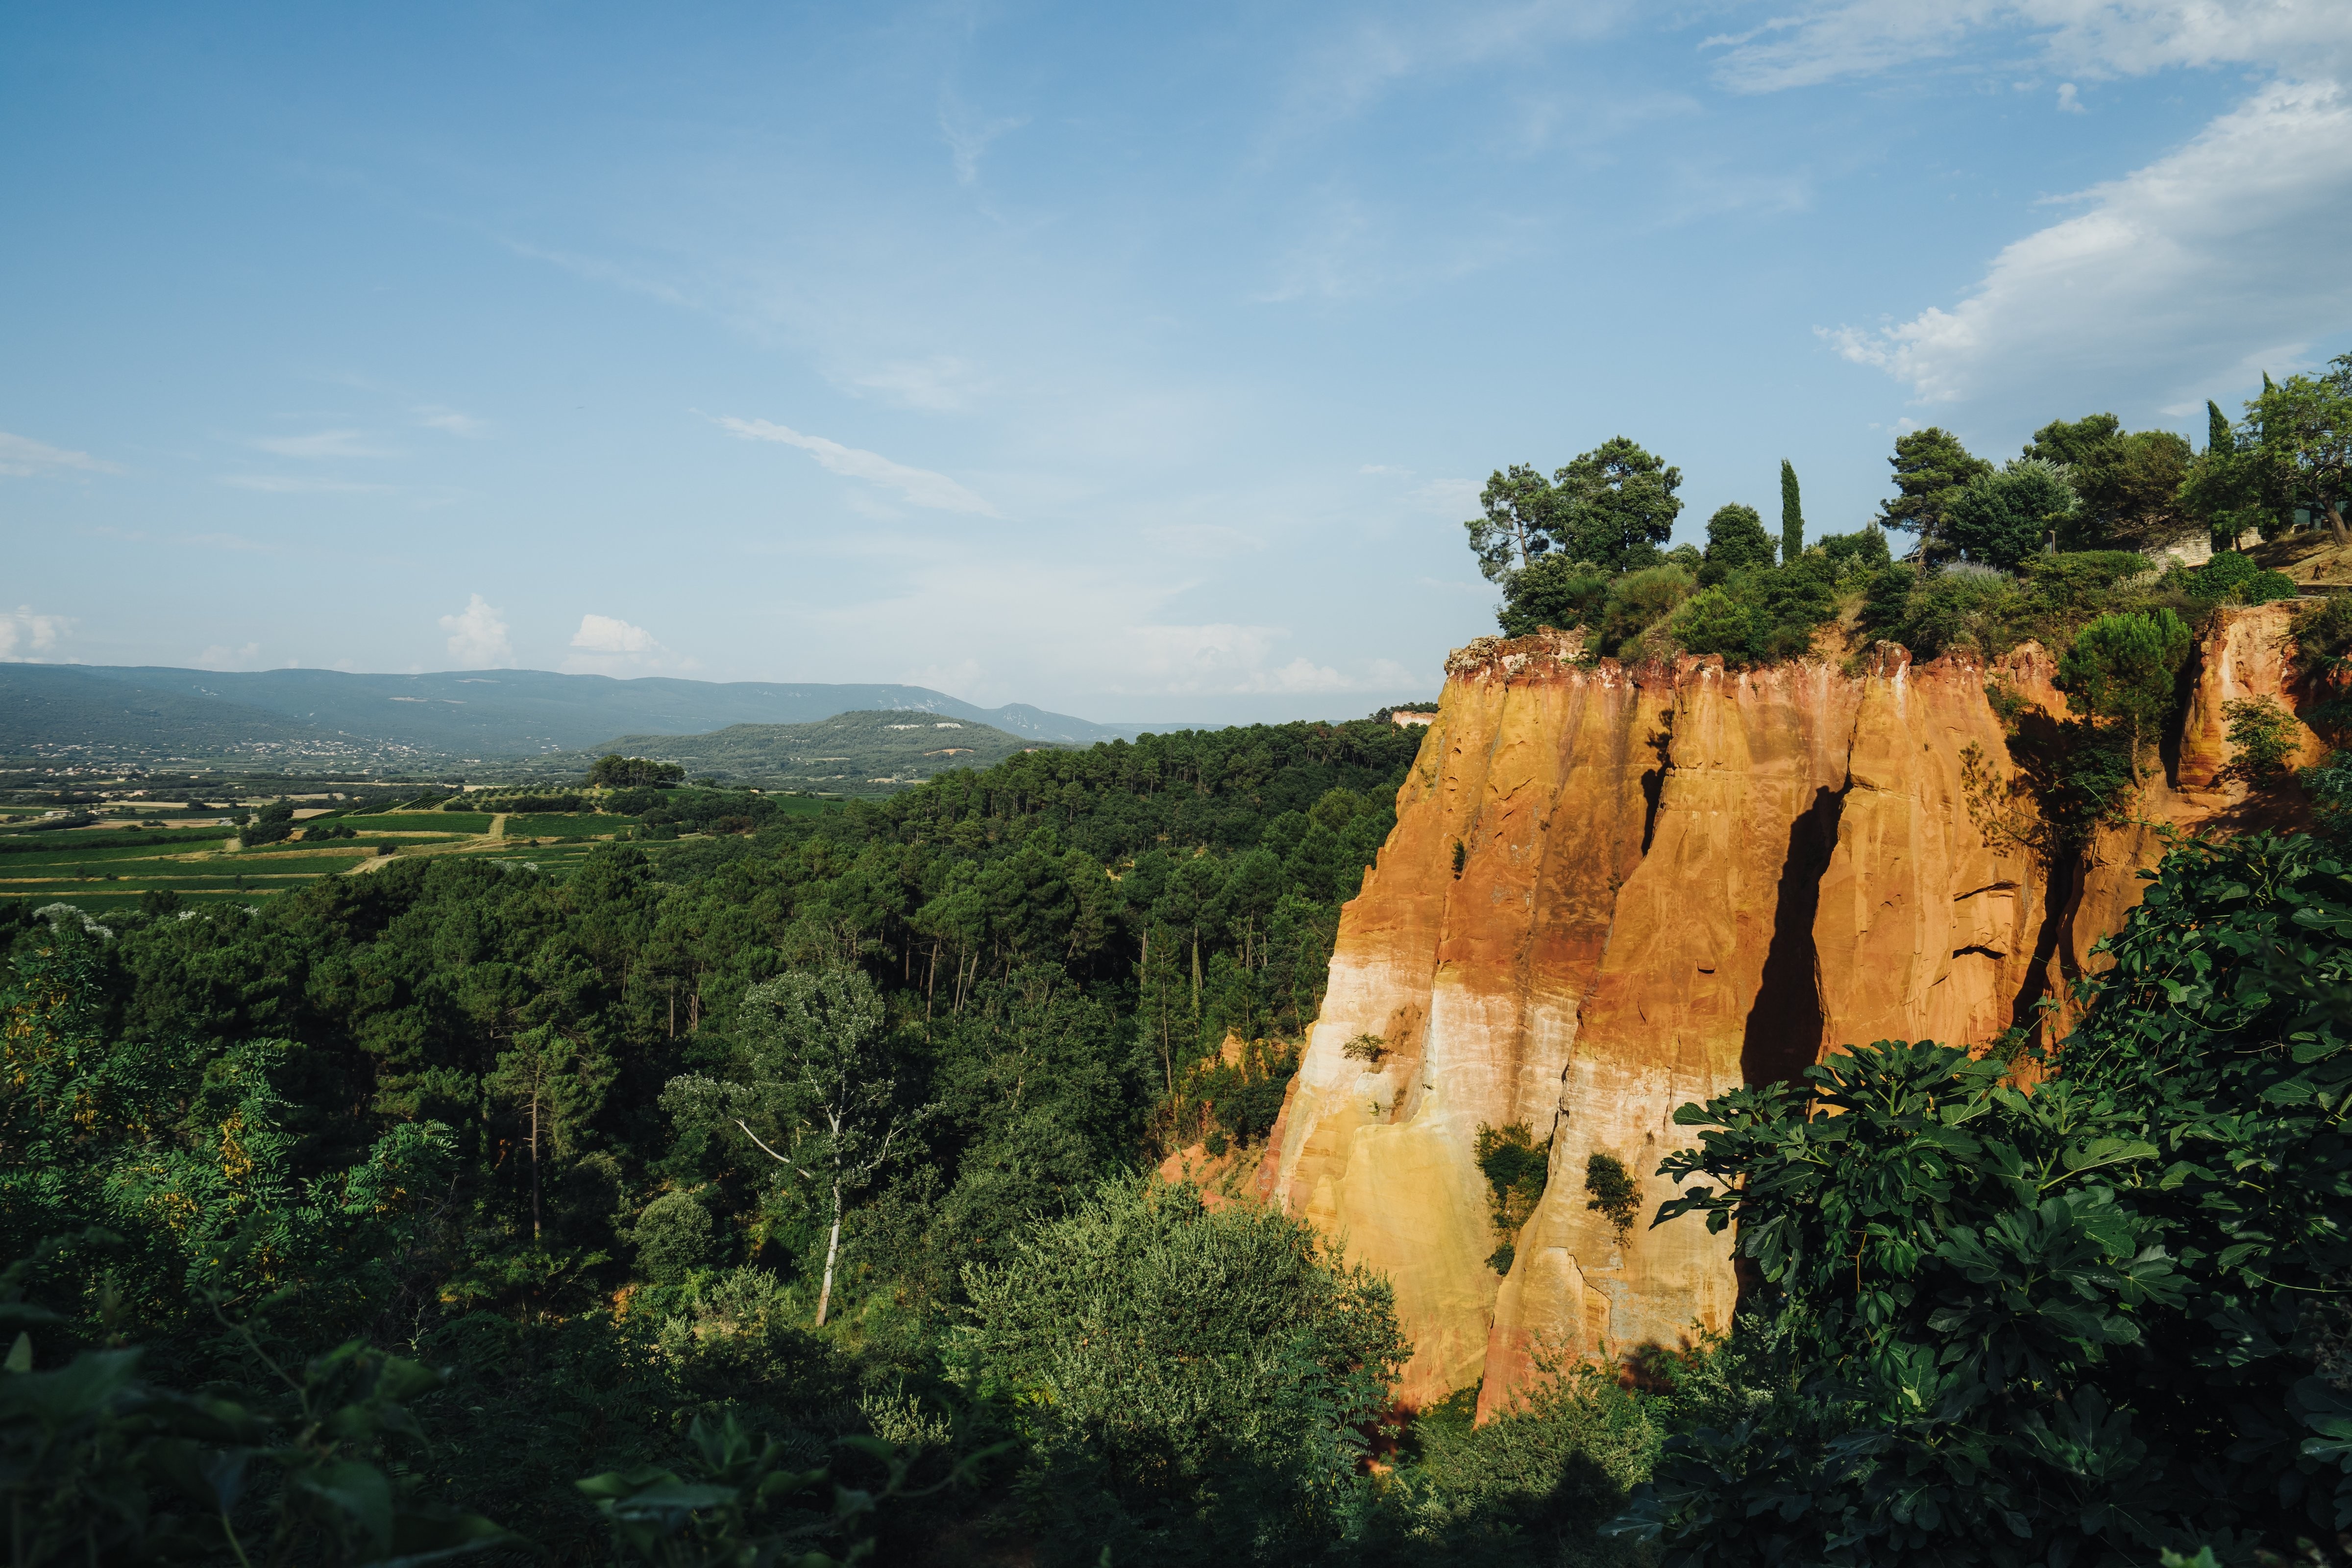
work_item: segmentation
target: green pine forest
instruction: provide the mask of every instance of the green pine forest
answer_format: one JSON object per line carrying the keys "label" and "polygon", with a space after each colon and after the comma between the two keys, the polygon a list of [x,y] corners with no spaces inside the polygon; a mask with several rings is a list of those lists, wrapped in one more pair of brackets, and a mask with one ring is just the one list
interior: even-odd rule
{"label": "green pine forest", "polygon": [[[1391,1286],[1297,1220],[1235,1196],[1261,1155],[1323,991],[1340,911],[1384,843],[1423,733],[1375,721],[1263,726],[1022,753],[866,802],[795,804],[679,788],[675,765],[614,756],[589,780],[497,805],[575,820],[563,858],[421,852],[243,900],[2,901],[0,1434],[10,1563],[825,1563],[2096,1564],[2343,1563],[2352,1500],[2352,763],[2294,772],[2284,712],[2252,702],[2231,715],[2232,766],[2279,830],[2175,842],[2063,1041],[2016,1032],[1979,1058],[1932,1042],[1861,1042],[1794,1084],[1753,1084],[1677,1115],[1696,1142],[1664,1163],[1685,1195],[1650,1215],[1614,1161],[1559,1174],[1528,1128],[1480,1129],[1500,1269],[1547,1180],[1573,1180],[1625,1237],[1653,1226],[1735,1227],[1743,1279],[1738,1325],[1599,1367],[1554,1361],[1513,1408],[1475,1424],[1475,1388],[1419,1411],[1393,1400],[1404,1342]],[[1798,473],[1783,464],[1777,530],[1746,506],[1717,511],[1705,549],[1665,550],[1680,476],[1622,437],[1555,471],[1498,471],[1468,531],[1509,634],[1581,628],[1591,657],[1709,652],[1748,664],[1895,639],[1920,657],[2040,638],[2054,652],[2074,716],[2061,723],[1995,686],[2017,782],[1971,784],[1973,826],[2064,874],[2158,767],[2194,626],[2220,606],[2292,593],[2235,549],[2196,569],[2152,563],[2168,539],[2341,536],[2352,361],[2214,417],[2206,451],[2100,416],[2051,425],[2000,468],[1934,429],[1902,437],[1882,519],[1844,535],[1808,530]],[[2352,599],[2297,611],[2301,678],[2331,691],[2352,659]],[[1223,1191],[1156,1177],[1167,1156],[1198,1147]],[[2310,712],[2339,742],[2352,710]]]}

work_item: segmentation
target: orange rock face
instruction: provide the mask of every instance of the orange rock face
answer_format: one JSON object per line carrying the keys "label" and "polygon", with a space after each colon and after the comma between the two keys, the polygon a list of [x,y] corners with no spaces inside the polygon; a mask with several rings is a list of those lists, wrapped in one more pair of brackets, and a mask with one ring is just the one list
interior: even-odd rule
{"label": "orange rock face", "polygon": [[[2047,656],[2031,644],[1992,666],[1954,656],[1920,668],[1889,644],[1855,675],[1816,663],[1728,672],[1713,658],[1641,668],[1580,665],[1570,638],[1478,642],[1453,657],[1439,715],[1398,798],[1398,826],[1341,922],[1326,1001],[1257,1178],[1259,1195],[1311,1219],[1358,1260],[1389,1275],[1414,1348],[1400,1397],[1419,1405],[1484,1380],[1482,1415],[1503,1405],[1543,1358],[1610,1355],[1727,1326],[1735,1299],[1729,1241],[1694,1220],[1645,1228],[1671,1186],[1651,1173],[1685,1137],[1673,1111],[1743,1083],[1787,1078],[1843,1043],[1901,1037],[1979,1045],[2036,1019],[2127,913],[2163,844],[2152,825],[2103,832],[2084,870],[2048,870],[2027,845],[2035,825],[2004,802],[2011,763],[1989,684],[2064,716]],[[2140,795],[2147,821],[2190,828],[2244,811],[2244,787],[2223,779],[2227,701],[2285,690],[2285,605],[2222,612],[2200,648],[2182,736]],[[1549,1184],[1501,1277],[1488,1263],[1502,1240],[1474,1150],[1480,1127],[1521,1123],[1549,1142]],[[1639,1181],[1643,1218],[1623,1235],[1587,1201],[1588,1162],[1611,1155]]]}

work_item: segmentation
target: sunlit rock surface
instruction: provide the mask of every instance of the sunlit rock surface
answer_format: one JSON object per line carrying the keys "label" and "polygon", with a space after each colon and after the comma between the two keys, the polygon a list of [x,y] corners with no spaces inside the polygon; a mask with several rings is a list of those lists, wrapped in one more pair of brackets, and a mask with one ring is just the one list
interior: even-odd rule
{"label": "sunlit rock surface", "polygon": [[[1256,1180],[1261,1197],[1305,1215],[1391,1281],[1414,1349],[1400,1397],[1417,1405],[1481,1381],[1489,1414],[1549,1355],[1612,1356],[1727,1325],[1736,1298],[1729,1242],[1694,1219],[1645,1228],[1671,1187],[1651,1172],[1685,1137],[1673,1110],[1739,1084],[1788,1077],[1844,1042],[1920,1037],[1979,1046],[2037,1020],[2137,900],[2169,828],[2242,826],[2244,787],[2223,778],[2227,701],[2268,694],[2303,704],[2317,694],[2287,689],[2286,605],[2221,612],[2193,659],[2186,716],[2138,802],[2139,826],[2102,832],[2083,871],[2048,872],[2030,846],[2040,825],[2007,795],[2010,754],[1989,685],[2065,716],[2050,656],[2031,644],[1991,664],[1955,655],[1920,667],[1885,643],[1847,668],[1810,662],[1740,673],[1710,658],[1643,668],[1580,664],[1575,638],[1482,639],[1453,656],[1439,715],[1398,798],[1398,825],[1342,921],[1326,1002]],[[1550,1184],[1502,1278],[1487,1263],[1500,1241],[1473,1150],[1479,1127],[1523,1121],[1550,1143]],[[1612,1154],[1643,1183],[1643,1217],[1624,1238],[1587,1201],[1584,1174],[1593,1152]],[[2324,750],[2306,730],[2304,762]]]}

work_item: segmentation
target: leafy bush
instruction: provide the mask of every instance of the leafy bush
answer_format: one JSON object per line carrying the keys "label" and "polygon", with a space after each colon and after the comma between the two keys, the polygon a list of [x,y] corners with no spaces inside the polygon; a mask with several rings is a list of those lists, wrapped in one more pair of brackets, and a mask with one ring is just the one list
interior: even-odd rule
{"label": "leafy bush", "polygon": [[2289,771],[2286,763],[2297,749],[2296,724],[2292,715],[2275,699],[2265,696],[2258,699],[2231,700],[2224,704],[2228,740],[2234,754],[2219,776],[2241,780],[2251,789],[2264,789],[2284,780]]}
{"label": "leafy bush", "polygon": [[1891,556],[1884,531],[1874,525],[1847,533],[1824,535],[1813,546],[1833,568],[1840,584],[1865,584],[1890,563]]}
{"label": "leafy bush", "polygon": [[712,1260],[712,1216],[695,1194],[673,1190],[656,1198],[640,1213],[633,1233],[643,1277],[656,1283],[678,1283],[693,1269]]}
{"label": "leafy bush", "polygon": [[1528,1124],[1517,1121],[1498,1129],[1481,1122],[1475,1136],[1475,1157],[1489,1185],[1495,1226],[1507,1244],[1537,1207],[1548,1183],[1549,1141],[1535,1142]]}
{"label": "leafy bush", "polygon": [[1597,1564],[1640,1562],[1640,1552],[1603,1541],[1599,1531],[1622,1509],[1632,1488],[1647,1478],[1675,1411],[1667,1403],[1625,1387],[1610,1370],[1578,1363],[1540,1367],[1538,1381],[1481,1425],[1446,1409],[1423,1412],[1412,1429],[1420,1459],[1391,1502],[1403,1517],[1409,1546],[1402,1560],[1508,1563],[1540,1562]]}
{"label": "leafy bush", "polygon": [[2342,1358],[2341,1292],[2352,1247],[2337,1219],[2352,1201],[2352,1155],[2336,1110],[2352,1083],[2352,1037],[2340,1000],[2352,975],[2352,874],[2312,838],[2255,836],[2178,848],[2109,950],[2115,965],[2087,986],[2090,1011],[2032,1095],[2002,1086],[2003,1064],[1926,1043],[1881,1042],[1808,1068],[1805,1083],[1746,1089],[1676,1113],[1703,1141],[1661,1167],[1686,1189],[1659,1221],[1700,1212],[1757,1268],[1763,1296],[1797,1312],[1784,1354],[1790,1389],[1736,1425],[1703,1425],[1673,1438],[1624,1526],[1660,1543],[1666,1564],[2133,1562],[2215,1541],[2291,1552],[2299,1538],[2330,1539],[2352,1513],[2352,1373]]}
{"label": "leafy bush", "polygon": [[971,1317],[959,1352],[986,1385],[1011,1399],[1030,1448],[1024,1495],[1048,1560],[1093,1564],[1108,1544],[1114,1561],[1216,1563],[1294,1561],[1302,1547],[1327,1535],[1361,1487],[1357,1467],[1406,1352],[1387,1282],[1339,1262],[1302,1220],[1236,1204],[1208,1211],[1193,1190],[1126,1177],[1105,1182],[1072,1213],[1022,1237],[1005,1266],[966,1270]]}
{"label": "leafy bush", "polygon": [[1601,611],[1600,629],[1602,652],[1620,653],[1674,612],[1696,586],[1691,574],[1675,565],[1661,565],[1624,574],[1612,584]]}
{"label": "leafy bush", "polygon": [[1609,574],[1598,566],[1556,555],[1539,557],[1510,578],[1505,585],[1505,603],[1498,616],[1501,629],[1508,637],[1528,637],[1544,626],[1564,630],[1592,623],[1605,601],[1612,583]]}
{"label": "leafy bush", "polygon": [[1641,1198],[1640,1187],[1622,1161],[1602,1151],[1589,1154],[1584,1181],[1588,1210],[1601,1213],[1612,1224],[1622,1246],[1639,1215]]}
{"label": "leafy bush", "polygon": [[2231,551],[2216,552],[2206,564],[2182,574],[2187,580],[2185,591],[2193,601],[2202,605],[2229,604],[2259,605],[2294,597],[2298,590],[2294,581],[2284,573],[2263,569],[2245,554]]}
{"label": "leafy bush", "polygon": [[1684,649],[1694,654],[1722,656],[1729,664],[1738,665],[1756,656],[1761,638],[1752,606],[1719,584],[1704,589],[1684,603],[1673,620],[1673,635]]}
{"label": "leafy bush", "polygon": [[1882,634],[1906,646],[1917,658],[1927,659],[1955,648],[1969,648],[1988,654],[2003,650],[2013,639],[2013,626],[2023,618],[2028,601],[2018,582],[2005,576],[1947,570],[1922,575],[1904,566],[1883,571],[1872,584],[1867,616]]}

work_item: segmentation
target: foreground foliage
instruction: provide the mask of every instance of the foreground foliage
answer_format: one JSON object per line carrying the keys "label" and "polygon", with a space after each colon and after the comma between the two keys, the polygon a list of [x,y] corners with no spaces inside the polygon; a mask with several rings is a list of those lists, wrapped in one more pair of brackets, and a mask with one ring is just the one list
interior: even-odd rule
{"label": "foreground foliage", "polygon": [[1661,1542],[1668,1563],[2039,1563],[2149,1562],[2158,1548],[2286,1551],[2352,1526],[2352,1366],[2344,1356],[2352,1206],[2352,874],[2316,840],[2260,837],[2177,850],[2112,950],[2085,1024],[2059,1051],[2056,1072],[2029,1095],[2003,1085],[2001,1066],[1928,1043],[1882,1042],[1809,1070],[1807,1083],[1743,1089],[1678,1114],[1704,1141],[1661,1169],[1696,1187],[1660,1211],[1731,1226],[1793,1331],[1779,1352],[1795,1393],[1737,1423],[1674,1437],[1626,1526]]}

